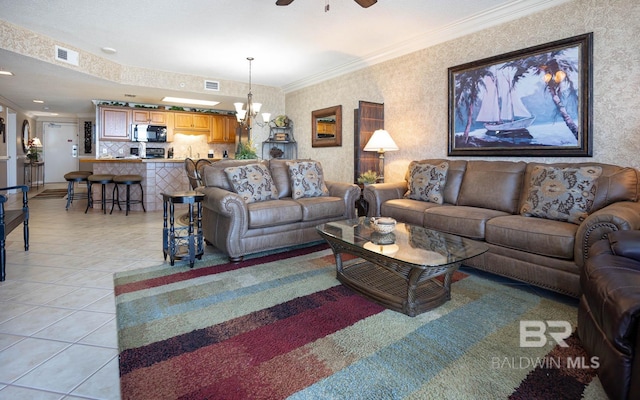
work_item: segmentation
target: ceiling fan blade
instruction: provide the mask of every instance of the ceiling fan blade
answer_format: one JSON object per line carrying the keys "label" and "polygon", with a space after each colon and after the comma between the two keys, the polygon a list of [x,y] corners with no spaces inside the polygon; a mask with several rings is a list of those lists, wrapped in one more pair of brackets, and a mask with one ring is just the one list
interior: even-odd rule
{"label": "ceiling fan blade", "polygon": [[355,0],[361,7],[366,8],[370,7],[371,6],[377,2],[377,0]]}
{"label": "ceiling fan blade", "polygon": [[279,6],[286,6],[293,2],[293,0],[277,0],[275,4]]}

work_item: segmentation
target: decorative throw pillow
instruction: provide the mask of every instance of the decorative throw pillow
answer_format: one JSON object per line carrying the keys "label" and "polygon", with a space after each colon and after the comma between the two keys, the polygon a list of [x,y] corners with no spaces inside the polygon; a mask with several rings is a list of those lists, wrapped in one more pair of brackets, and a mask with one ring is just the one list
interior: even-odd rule
{"label": "decorative throw pillow", "polygon": [[292,186],[292,195],[293,199],[309,197],[329,196],[329,191],[325,184],[321,165],[317,162],[311,161],[303,161],[299,162],[287,162]]}
{"label": "decorative throw pillow", "polygon": [[421,163],[412,163],[409,169],[408,186],[408,190],[403,197],[411,199],[431,202],[439,204],[443,204],[443,192],[449,166],[448,162],[443,162],[437,165],[433,165]]}
{"label": "decorative throw pillow", "polygon": [[225,168],[224,171],[235,193],[240,194],[246,203],[278,199],[276,186],[267,167],[261,164],[250,164],[242,166]]}
{"label": "decorative throw pillow", "polygon": [[597,166],[574,168],[562,168],[537,166],[532,169],[531,179],[526,201],[521,210],[521,215],[538,217],[580,224],[587,216],[592,207],[597,189],[597,180],[602,173],[602,168]]}

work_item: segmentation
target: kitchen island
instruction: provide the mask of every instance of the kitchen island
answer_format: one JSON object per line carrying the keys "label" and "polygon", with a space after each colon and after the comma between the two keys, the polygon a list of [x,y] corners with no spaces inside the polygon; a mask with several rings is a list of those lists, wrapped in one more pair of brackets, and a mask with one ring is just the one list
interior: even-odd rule
{"label": "kitchen island", "polygon": [[[147,211],[163,210],[163,200],[162,193],[185,191],[191,190],[184,166],[184,159],[173,159],[159,158],[151,159],[129,158],[82,158],[79,163],[93,163],[93,174],[102,174],[125,175],[134,174],[143,176],[142,184],[144,192],[144,204]],[[135,184],[131,189],[131,195],[134,199],[140,197],[140,190]],[[95,185],[92,190],[94,198],[100,198],[100,185]],[[132,204],[132,210],[142,211],[141,204]],[[112,184],[107,189],[107,197],[111,198]],[[124,196],[124,191],[120,190],[120,196]],[[94,206],[100,207],[99,203],[94,202]],[[215,158],[210,160],[217,161]]]}

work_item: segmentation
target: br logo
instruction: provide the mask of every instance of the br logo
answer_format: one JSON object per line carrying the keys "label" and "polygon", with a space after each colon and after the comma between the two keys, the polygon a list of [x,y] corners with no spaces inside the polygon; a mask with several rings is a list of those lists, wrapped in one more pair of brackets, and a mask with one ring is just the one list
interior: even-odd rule
{"label": "br logo", "polygon": [[568,347],[568,344],[563,340],[570,336],[572,331],[571,324],[567,321],[558,321],[550,320],[546,321],[534,320],[524,320],[520,322],[520,347],[542,347],[546,345],[549,337],[561,347]]}

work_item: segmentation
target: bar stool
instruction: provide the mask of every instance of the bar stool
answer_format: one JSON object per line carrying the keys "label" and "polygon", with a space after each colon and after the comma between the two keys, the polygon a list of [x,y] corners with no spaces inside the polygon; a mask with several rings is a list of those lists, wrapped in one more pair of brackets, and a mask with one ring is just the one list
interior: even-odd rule
{"label": "bar stool", "polygon": [[[144,212],[146,211],[144,204],[144,191],[141,183],[143,179],[141,175],[117,175],[113,177],[114,188],[112,194],[112,207],[110,213],[112,213],[116,202],[121,211],[121,203],[126,205],[126,216],[129,213],[131,204],[141,204]],[[130,187],[135,184],[139,185],[141,192],[141,198],[138,200],[132,200],[130,194]],[[126,185],[126,197],[124,201],[119,198],[119,185]]]}
{"label": "bar stool", "polygon": [[73,202],[73,200],[82,199],[88,198],[88,193],[75,193],[75,183],[86,182],[88,188],[88,176],[92,175],[92,171],[72,171],[64,175],[65,180],[68,182],[67,197],[66,210],[68,210],[70,206]]}
{"label": "bar stool", "polygon": [[[182,192],[162,193],[163,201],[163,252],[165,261],[169,255],[171,265],[173,266],[176,259],[180,260],[188,258],[190,267],[193,268],[196,257],[199,261],[204,253],[202,222],[202,202],[205,194],[192,191]],[[175,204],[188,204],[188,209],[189,221],[186,227],[175,227]]]}
{"label": "bar stool", "polygon": [[101,184],[101,207],[103,211],[103,214],[106,214],[106,185],[112,183],[114,175],[112,174],[93,174],[87,177],[88,183],[88,198],[87,207],[84,213],[87,213],[88,209],[93,206],[94,198],[93,199],[92,184]]}

